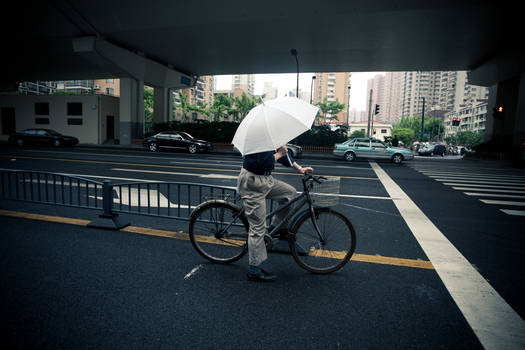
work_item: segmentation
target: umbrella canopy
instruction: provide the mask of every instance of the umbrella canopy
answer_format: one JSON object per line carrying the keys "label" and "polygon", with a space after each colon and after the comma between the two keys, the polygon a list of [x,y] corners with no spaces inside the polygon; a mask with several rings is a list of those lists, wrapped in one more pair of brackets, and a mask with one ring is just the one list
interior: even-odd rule
{"label": "umbrella canopy", "polygon": [[243,120],[236,131],[232,142],[235,147],[244,155],[273,150],[277,149],[304,132],[310,129],[312,125],[319,108],[297,98],[293,97],[284,97],[271,100],[266,102],[253,108]]}

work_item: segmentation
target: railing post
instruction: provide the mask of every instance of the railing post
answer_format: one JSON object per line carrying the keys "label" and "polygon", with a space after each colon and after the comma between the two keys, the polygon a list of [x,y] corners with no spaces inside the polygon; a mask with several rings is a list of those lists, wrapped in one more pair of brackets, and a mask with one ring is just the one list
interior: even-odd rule
{"label": "railing post", "polygon": [[109,180],[104,180],[103,183],[102,194],[103,200],[102,198],[103,204],[103,213],[102,215],[106,217],[112,217],[117,214],[112,213],[112,208],[113,200],[112,195],[113,187]]}
{"label": "railing post", "polygon": [[114,230],[118,230],[124,227],[129,225],[129,223],[123,224],[119,222],[118,218],[118,214],[113,212],[113,186],[109,180],[104,180],[102,188],[102,205],[103,213],[91,222],[87,224],[88,227],[110,229]]}

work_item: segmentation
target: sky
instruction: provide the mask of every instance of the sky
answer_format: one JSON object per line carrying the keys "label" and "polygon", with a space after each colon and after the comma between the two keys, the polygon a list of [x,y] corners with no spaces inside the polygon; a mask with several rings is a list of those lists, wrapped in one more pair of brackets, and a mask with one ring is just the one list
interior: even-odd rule
{"label": "sky", "polygon": [[[350,109],[356,109],[360,111],[366,110],[367,81],[378,74],[384,74],[384,72],[360,72],[351,74],[351,83]],[[272,82],[274,87],[278,87],[278,96],[283,96],[289,91],[295,89],[297,81],[295,72],[288,74],[255,74],[255,94],[259,95],[263,93],[264,82]],[[311,83],[311,79],[314,73],[299,73],[299,89],[305,91],[310,91]],[[216,76],[217,84],[216,88],[219,90],[231,89],[231,75]]]}

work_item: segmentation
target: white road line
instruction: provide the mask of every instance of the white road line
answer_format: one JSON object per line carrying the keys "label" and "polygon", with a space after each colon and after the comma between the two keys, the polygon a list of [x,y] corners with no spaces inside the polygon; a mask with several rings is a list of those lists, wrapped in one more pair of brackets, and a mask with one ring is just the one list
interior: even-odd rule
{"label": "white road line", "polygon": [[525,180],[525,176],[513,175],[500,174],[488,173],[483,174],[479,173],[459,173],[452,171],[433,171],[419,170],[419,172],[424,174],[427,175],[445,175],[464,176],[481,177],[492,176],[500,178],[512,178],[516,179]]}
{"label": "white road line", "polygon": [[462,192],[465,194],[469,196],[486,197],[493,197],[510,198],[525,199],[525,196],[516,195],[498,194],[479,193],[475,192]]}
{"label": "white road line", "polygon": [[493,180],[489,181],[473,180],[463,180],[456,178],[448,178],[442,177],[440,178],[435,178],[433,179],[437,181],[444,182],[455,181],[459,183],[464,183],[485,184],[500,184],[519,185],[522,183],[515,183],[512,181],[505,181]]}
{"label": "white road line", "polygon": [[184,280],[186,280],[190,278],[194,275],[195,275],[197,271],[203,267],[203,266],[204,265],[200,264],[198,265],[192,269],[189,273],[184,276]]}
{"label": "white road line", "polygon": [[456,183],[448,183],[446,182],[442,184],[444,185],[453,186],[474,187],[492,188],[499,189],[517,189],[521,190],[525,189],[525,185],[508,186],[504,185],[483,184],[476,184]]}
{"label": "white road line", "polygon": [[465,191],[469,191],[488,192],[507,193],[524,194],[525,194],[525,191],[508,190],[500,189],[493,189],[481,188],[461,187],[453,187],[455,186],[451,187],[456,190]]}
{"label": "white road line", "polygon": [[525,202],[511,201],[506,201],[492,200],[478,199],[484,203],[489,204],[500,205],[525,206]]}
{"label": "white road line", "polygon": [[491,180],[507,182],[524,183],[525,185],[525,178],[522,179],[508,178],[495,177],[486,175],[487,176],[475,176],[477,177],[471,176],[458,175],[448,174],[441,174],[435,175],[423,174],[425,175],[432,178],[447,178],[461,180],[461,179],[476,180]]}
{"label": "white road line", "polygon": [[417,206],[377,163],[370,161],[371,165],[413,234],[432,263],[441,279],[467,321],[485,349],[500,349],[505,348],[512,349],[523,348],[525,341],[525,322],[506,302],[439,230]]}
{"label": "white road line", "polygon": [[509,215],[520,216],[525,216],[525,211],[515,210],[503,209],[499,209],[503,212]]}
{"label": "white road line", "polygon": [[135,169],[115,168],[111,168],[112,171],[134,172],[143,173],[160,174],[171,175],[194,176],[204,178],[216,178],[233,179],[237,180],[238,176],[227,175],[217,174],[201,174],[197,173],[177,172],[159,171],[149,170]]}
{"label": "white road line", "polygon": [[[162,182],[163,181],[150,180],[131,178],[117,177],[107,176],[103,176],[84,174],[62,173],[56,173],[57,175],[72,176],[87,178],[98,178],[103,179],[120,180],[127,181],[148,182],[154,183],[158,182]],[[36,170],[16,169],[0,168],[0,171],[15,171],[34,172],[38,172],[41,170]]]}

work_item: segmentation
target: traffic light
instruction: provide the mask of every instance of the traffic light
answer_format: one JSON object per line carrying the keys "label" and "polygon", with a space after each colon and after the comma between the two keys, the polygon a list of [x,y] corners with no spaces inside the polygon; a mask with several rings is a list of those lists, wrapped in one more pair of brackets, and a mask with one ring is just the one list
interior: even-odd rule
{"label": "traffic light", "polygon": [[373,129],[373,134],[376,134],[376,129]]}
{"label": "traffic light", "polygon": [[380,110],[380,106],[379,104],[375,104],[375,110],[374,115],[375,115],[379,114]]}
{"label": "traffic light", "polygon": [[452,120],[452,126],[459,126],[460,122],[460,118],[458,117],[454,117]]}
{"label": "traffic light", "polygon": [[497,105],[497,106],[493,108],[493,118],[502,120],[503,118],[504,120],[505,113],[505,109],[503,105]]}

